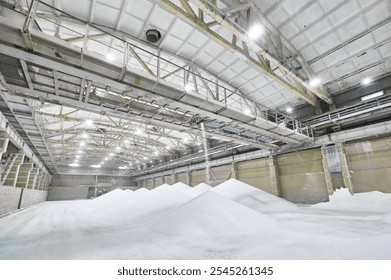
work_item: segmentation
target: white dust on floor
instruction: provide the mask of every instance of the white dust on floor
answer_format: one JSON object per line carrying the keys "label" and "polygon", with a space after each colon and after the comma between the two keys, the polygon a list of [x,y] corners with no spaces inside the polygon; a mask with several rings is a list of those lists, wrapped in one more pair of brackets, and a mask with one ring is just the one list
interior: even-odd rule
{"label": "white dust on floor", "polygon": [[391,259],[391,222],[390,195],[378,192],[362,193],[352,196],[344,189],[336,191],[330,198],[330,202],[314,205],[310,207],[299,207],[280,198],[236,180],[231,179],[213,188],[204,183],[192,188],[180,182],[172,186],[166,184],[150,191],[146,189],[131,191],[115,190],[93,200],[56,202],[45,202],[0,219],[0,259]]}

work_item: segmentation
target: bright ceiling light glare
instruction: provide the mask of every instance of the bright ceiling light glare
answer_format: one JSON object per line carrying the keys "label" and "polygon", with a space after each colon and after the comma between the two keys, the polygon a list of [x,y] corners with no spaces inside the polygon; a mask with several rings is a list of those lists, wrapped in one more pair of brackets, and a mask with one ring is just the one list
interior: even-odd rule
{"label": "bright ceiling light glare", "polygon": [[84,146],[85,144],[85,142],[80,142],[80,146]]}
{"label": "bright ceiling light glare", "polygon": [[105,159],[104,157],[104,161],[107,161],[108,160],[107,156]]}
{"label": "bright ceiling light glare", "polygon": [[135,134],[139,134],[138,135],[142,134],[142,130],[139,128],[140,129],[136,129]]}
{"label": "bright ceiling light glare", "polygon": [[102,162],[101,160],[100,164],[104,164],[103,160]]}
{"label": "bright ceiling light glare", "polygon": [[155,156],[158,156],[159,154],[158,150],[157,152],[156,150],[154,153]]}
{"label": "bright ceiling light glare", "polygon": [[148,158],[147,157],[143,157],[144,160],[148,160]]}
{"label": "bright ceiling light glare", "polygon": [[168,144],[166,147],[167,150],[170,150],[171,148]]}
{"label": "bright ceiling light glare", "polygon": [[82,150],[78,150],[77,153],[80,154],[82,153]]}
{"label": "bright ceiling light glare", "polygon": [[82,136],[82,138],[86,139],[90,136],[86,133],[83,133]]}
{"label": "bright ceiling light glare", "polygon": [[187,143],[189,141],[188,138],[184,138],[183,141],[183,143]]}
{"label": "bright ceiling light glare", "polygon": [[189,92],[193,90],[191,85],[190,84],[186,84],[184,87],[184,91],[187,92]]}
{"label": "bright ceiling light glare", "polygon": [[85,122],[86,125],[93,125],[93,121],[91,119],[87,119]]}
{"label": "bright ceiling light glare", "polygon": [[125,144],[128,144],[129,142],[128,138],[127,140],[126,138],[124,141]]}
{"label": "bright ceiling light glare", "polygon": [[106,55],[107,60],[110,62],[114,61],[115,57],[114,59],[114,55],[109,53],[109,54]]}
{"label": "bright ceiling light glare", "polygon": [[380,91],[378,92],[377,92],[361,97],[361,101],[365,101],[379,97],[383,95],[384,95],[384,91]]}
{"label": "bright ceiling light glare", "polygon": [[247,108],[247,109],[244,110],[244,114],[249,115],[253,114],[252,113],[252,111],[251,110]]}
{"label": "bright ceiling light glare", "polygon": [[69,165],[69,166],[74,167],[79,167],[80,165],[76,163],[72,163],[70,164]]}
{"label": "bright ceiling light glare", "polygon": [[371,82],[371,79],[367,78],[365,78],[362,80],[362,84],[367,85]]}
{"label": "bright ceiling light glare", "polygon": [[197,142],[197,145],[200,146],[201,146],[202,143],[201,142]]}
{"label": "bright ceiling light glare", "polygon": [[96,168],[100,168],[102,166],[98,165],[92,165],[89,167]]}
{"label": "bright ceiling light glare", "polygon": [[115,154],[111,153],[110,152],[109,156],[113,156]]}
{"label": "bright ceiling light glare", "polygon": [[260,38],[264,31],[264,27],[262,25],[258,24],[255,24],[251,26],[248,31],[247,34],[250,39],[254,41]]}
{"label": "bright ceiling light glare", "polygon": [[81,155],[76,155],[76,158],[79,158],[80,156]]}
{"label": "bright ceiling light glare", "polygon": [[116,150],[119,151],[122,149],[118,146],[117,148],[116,146]]}
{"label": "bright ceiling light glare", "polygon": [[128,167],[124,166],[119,166],[118,168],[122,170],[126,169]]}
{"label": "bright ceiling light glare", "polygon": [[311,80],[310,79],[309,86],[312,87],[317,87],[320,83],[320,79],[316,78],[315,78]]}
{"label": "bright ceiling light glare", "polygon": [[289,106],[289,107],[286,108],[286,112],[288,113],[292,113],[293,112],[293,108]]}

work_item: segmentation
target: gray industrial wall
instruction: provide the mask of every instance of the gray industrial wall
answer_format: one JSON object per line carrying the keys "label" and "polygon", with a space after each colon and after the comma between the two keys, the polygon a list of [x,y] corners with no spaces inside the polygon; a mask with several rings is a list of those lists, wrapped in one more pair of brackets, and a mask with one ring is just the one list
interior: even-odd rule
{"label": "gray industrial wall", "polygon": [[87,186],[83,186],[79,187],[49,187],[48,192],[48,196],[47,200],[51,201],[64,200],[86,199],[88,198],[88,193],[89,187]]}
{"label": "gray industrial wall", "polygon": [[[276,193],[280,196],[292,202],[311,204],[329,200],[325,171],[322,160],[322,153],[319,147],[306,150],[277,155],[274,159],[275,171],[277,175],[274,181],[269,157],[246,161],[238,162],[234,169],[230,164],[211,168],[211,185],[234,177],[244,182],[271,193]],[[346,156],[348,161],[349,174],[352,180],[354,193],[372,191],[376,190],[391,193],[391,137],[385,137],[366,141],[349,142],[344,144]],[[188,175],[182,172],[176,175],[177,181],[187,183],[189,176],[191,186],[195,186],[200,183],[205,182],[205,170],[192,170]],[[331,172],[330,176],[333,189],[344,187],[344,180],[342,172]],[[166,175],[163,182],[160,177],[154,178],[155,187],[165,182],[171,184],[175,183],[172,179],[176,176]],[[143,185],[143,180],[139,182],[139,186]],[[272,182],[276,182],[275,187]]]}
{"label": "gray industrial wall", "polygon": [[346,144],[345,147],[353,183],[353,191],[357,193],[376,190],[389,193],[391,192],[391,137],[379,139],[368,141]]}
{"label": "gray industrial wall", "polygon": [[[95,185],[96,175],[73,175],[59,174],[55,174],[52,179],[50,186],[53,187],[73,187],[83,185]],[[130,180],[130,177],[123,177],[107,176],[103,176],[98,176],[98,183],[109,183],[112,179],[116,180],[115,185],[120,186],[130,186],[136,184]]]}
{"label": "gray industrial wall", "polygon": [[30,189],[24,189],[15,187],[1,186],[0,189],[0,216],[22,208],[41,202],[46,201],[47,197],[47,191],[34,190]]}

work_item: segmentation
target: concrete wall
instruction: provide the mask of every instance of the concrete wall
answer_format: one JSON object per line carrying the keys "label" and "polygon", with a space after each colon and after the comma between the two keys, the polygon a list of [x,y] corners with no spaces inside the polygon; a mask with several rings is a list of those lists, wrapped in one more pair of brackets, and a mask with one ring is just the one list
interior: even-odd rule
{"label": "concrete wall", "polygon": [[11,212],[40,202],[46,201],[47,197],[47,191],[42,191],[29,189],[25,189],[13,187],[2,186],[0,189],[0,216]]}
{"label": "concrete wall", "polygon": [[272,193],[271,186],[271,182],[268,162],[268,158],[264,158],[260,159],[243,162],[239,162],[237,165],[237,179],[253,186],[261,189],[268,192]]}
{"label": "concrete wall", "polygon": [[195,186],[201,183],[205,182],[205,170],[196,170],[192,172],[192,175],[191,186]]}
{"label": "concrete wall", "polygon": [[21,188],[9,187],[5,186],[1,186],[0,189],[0,216],[16,210],[18,209],[19,202],[22,190]]}
{"label": "concrete wall", "polygon": [[[50,187],[73,187],[83,185],[95,185],[95,181],[96,175],[71,175],[55,174],[52,179]],[[113,179],[117,180],[116,181],[115,185],[120,186],[132,186],[136,184],[135,182],[130,180],[130,177],[103,176],[98,176],[98,183],[109,183]]]}
{"label": "concrete wall", "polygon": [[88,193],[89,187],[85,186],[86,187],[49,187],[47,200],[51,201],[64,200],[86,199],[88,198]]}
{"label": "concrete wall", "polygon": [[352,143],[345,144],[346,156],[347,154],[349,168],[352,179],[354,193],[372,191],[376,190],[389,193],[391,192],[391,137],[376,139],[375,140]]}
{"label": "concrete wall", "polygon": [[46,191],[35,190],[29,189],[23,189],[23,193],[21,201],[21,208],[22,208],[38,203],[43,202],[47,200],[48,192]]}
{"label": "concrete wall", "polygon": [[328,201],[328,195],[322,161],[321,149],[317,148],[318,149],[313,149],[280,155],[277,156],[278,177],[280,188],[281,196],[292,202],[299,203],[306,203],[310,204],[319,202]]}

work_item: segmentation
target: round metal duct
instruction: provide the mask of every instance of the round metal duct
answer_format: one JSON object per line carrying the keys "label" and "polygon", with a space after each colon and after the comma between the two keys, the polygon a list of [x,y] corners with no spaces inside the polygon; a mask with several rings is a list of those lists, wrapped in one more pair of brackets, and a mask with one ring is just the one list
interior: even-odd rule
{"label": "round metal duct", "polygon": [[155,43],[159,41],[161,37],[161,33],[158,30],[154,29],[150,29],[146,31],[146,36],[147,40],[151,43]]}

